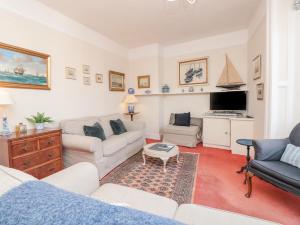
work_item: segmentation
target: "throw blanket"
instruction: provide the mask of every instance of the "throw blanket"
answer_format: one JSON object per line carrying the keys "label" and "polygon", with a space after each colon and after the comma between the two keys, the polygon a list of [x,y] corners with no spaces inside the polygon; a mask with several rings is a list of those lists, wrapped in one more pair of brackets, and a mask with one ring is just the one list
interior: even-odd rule
{"label": "throw blanket", "polygon": [[46,183],[39,181],[29,181],[15,188],[3,195],[0,199],[0,224],[7,225],[101,225],[141,225],[179,225],[180,223],[172,220],[149,214],[140,211],[118,206],[107,204],[100,201],[76,194],[64,191]]}

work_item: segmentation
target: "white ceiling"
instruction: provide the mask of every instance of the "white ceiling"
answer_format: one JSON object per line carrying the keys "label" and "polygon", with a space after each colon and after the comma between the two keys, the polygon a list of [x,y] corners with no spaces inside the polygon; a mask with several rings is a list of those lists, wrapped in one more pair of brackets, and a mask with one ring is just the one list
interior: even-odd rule
{"label": "white ceiling", "polygon": [[196,4],[191,6],[185,3],[185,0],[178,0],[174,2],[168,2],[164,0],[67,0],[37,0],[82,24],[87,26],[117,42],[127,48],[132,48],[154,43],[166,45],[182,42],[241,29],[248,28],[250,20],[259,4],[263,0],[197,0]]}

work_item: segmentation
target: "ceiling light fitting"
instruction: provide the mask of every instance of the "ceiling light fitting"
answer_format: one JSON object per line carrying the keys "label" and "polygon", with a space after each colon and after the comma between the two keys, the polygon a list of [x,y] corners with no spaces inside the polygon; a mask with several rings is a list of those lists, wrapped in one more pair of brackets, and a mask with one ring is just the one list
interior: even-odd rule
{"label": "ceiling light fitting", "polygon": [[[196,3],[197,0],[184,0],[187,2],[192,5]],[[166,1],[173,2],[177,0],[175,0],[168,0]]]}
{"label": "ceiling light fitting", "polygon": [[295,0],[295,4],[294,5],[296,10],[300,10],[300,0]]}

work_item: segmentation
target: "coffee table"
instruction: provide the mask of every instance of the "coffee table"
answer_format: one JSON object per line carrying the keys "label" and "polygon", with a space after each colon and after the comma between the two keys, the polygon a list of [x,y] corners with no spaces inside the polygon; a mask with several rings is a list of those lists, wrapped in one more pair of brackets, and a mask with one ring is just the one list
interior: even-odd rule
{"label": "coffee table", "polygon": [[[144,148],[142,154],[144,162],[144,166],[146,163],[146,159],[145,155],[156,158],[160,158],[163,162],[163,170],[165,174],[166,172],[166,165],[168,160],[172,157],[176,156],[177,162],[178,164],[179,154],[180,154],[178,146],[175,145],[170,151],[166,152],[167,151],[163,151],[153,150],[149,148],[158,143],[152,143],[144,146]],[[162,144],[171,144],[169,143],[159,143]]]}

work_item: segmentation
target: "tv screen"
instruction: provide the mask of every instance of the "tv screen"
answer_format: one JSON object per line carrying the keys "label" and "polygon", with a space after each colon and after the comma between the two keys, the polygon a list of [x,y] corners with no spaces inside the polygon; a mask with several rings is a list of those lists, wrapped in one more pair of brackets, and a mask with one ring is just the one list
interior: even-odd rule
{"label": "tv screen", "polygon": [[237,110],[246,110],[247,100],[247,96],[246,92],[242,91],[236,91],[234,92],[225,92],[211,93],[210,96],[210,110],[228,110],[232,111]]}

